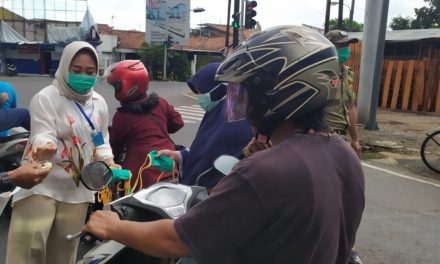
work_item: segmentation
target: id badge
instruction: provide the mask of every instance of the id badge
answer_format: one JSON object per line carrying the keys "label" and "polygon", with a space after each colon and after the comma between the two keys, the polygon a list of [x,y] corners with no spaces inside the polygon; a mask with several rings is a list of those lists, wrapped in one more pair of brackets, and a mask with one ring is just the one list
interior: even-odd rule
{"label": "id badge", "polygon": [[104,144],[104,140],[102,132],[100,132],[92,134],[92,140],[94,144],[95,147],[97,147]]}

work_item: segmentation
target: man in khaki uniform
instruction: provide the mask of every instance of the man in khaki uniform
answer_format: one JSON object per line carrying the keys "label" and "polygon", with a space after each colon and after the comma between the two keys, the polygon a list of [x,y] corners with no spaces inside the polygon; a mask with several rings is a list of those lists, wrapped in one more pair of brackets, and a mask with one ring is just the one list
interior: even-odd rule
{"label": "man in khaki uniform", "polygon": [[325,35],[335,46],[338,51],[338,56],[340,64],[341,74],[339,89],[341,90],[337,94],[335,100],[328,104],[326,111],[327,115],[326,119],[331,128],[340,135],[349,136],[352,147],[360,157],[361,148],[358,137],[357,128],[356,129],[357,116],[356,97],[354,89],[354,72],[344,63],[348,60],[350,53],[348,46],[349,44],[358,42],[358,38],[349,38],[347,32],[340,30],[332,30]]}
{"label": "man in khaki uniform", "polygon": [[[340,30],[333,30],[324,35],[334,44],[338,53],[340,72],[339,91],[336,95],[335,99],[326,106],[326,120],[331,128],[346,139],[350,141],[351,146],[360,158],[361,146],[359,142],[356,124],[357,122],[357,118],[356,95],[354,89],[354,71],[345,65],[350,56],[349,44],[358,42],[358,38],[350,38],[347,32]],[[361,259],[356,250],[353,249],[348,264],[363,264]]]}

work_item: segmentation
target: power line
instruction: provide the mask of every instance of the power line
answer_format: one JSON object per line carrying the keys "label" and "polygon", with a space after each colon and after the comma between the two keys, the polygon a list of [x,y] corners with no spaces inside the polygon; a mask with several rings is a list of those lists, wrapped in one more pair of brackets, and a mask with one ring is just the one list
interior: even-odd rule
{"label": "power line", "polygon": [[295,2],[313,11],[322,15],[325,15],[325,13],[316,9],[310,7],[306,5],[301,2]]}

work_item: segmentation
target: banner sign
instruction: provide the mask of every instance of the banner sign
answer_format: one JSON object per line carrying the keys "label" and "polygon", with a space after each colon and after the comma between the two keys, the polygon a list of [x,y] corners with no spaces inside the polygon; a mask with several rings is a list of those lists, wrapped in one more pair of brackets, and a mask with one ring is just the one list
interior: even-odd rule
{"label": "banner sign", "polygon": [[190,23],[190,0],[146,0],[146,21],[145,42],[151,44],[157,44],[161,45],[170,37],[171,42],[174,44],[189,45]]}
{"label": "banner sign", "polygon": [[39,49],[38,45],[37,45],[21,44],[23,45],[18,45],[18,53],[23,54],[39,54]]}

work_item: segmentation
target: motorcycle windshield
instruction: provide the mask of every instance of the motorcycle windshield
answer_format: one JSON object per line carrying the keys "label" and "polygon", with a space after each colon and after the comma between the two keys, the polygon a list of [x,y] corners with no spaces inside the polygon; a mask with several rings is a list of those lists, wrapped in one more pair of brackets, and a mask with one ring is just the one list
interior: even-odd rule
{"label": "motorcycle windshield", "polygon": [[248,99],[247,91],[246,87],[240,84],[229,82],[227,88],[227,114],[228,122],[233,122],[245,119],[246,118],[246,114]]}
{"label": "motorcycle windshield", "polygon": [[162,207],[170,207],[182,205],[184,202],[186,197],[186,193],[177,189],[164,187],[159,189],[158,189],[147,196],[145,198],[146,200]]}

